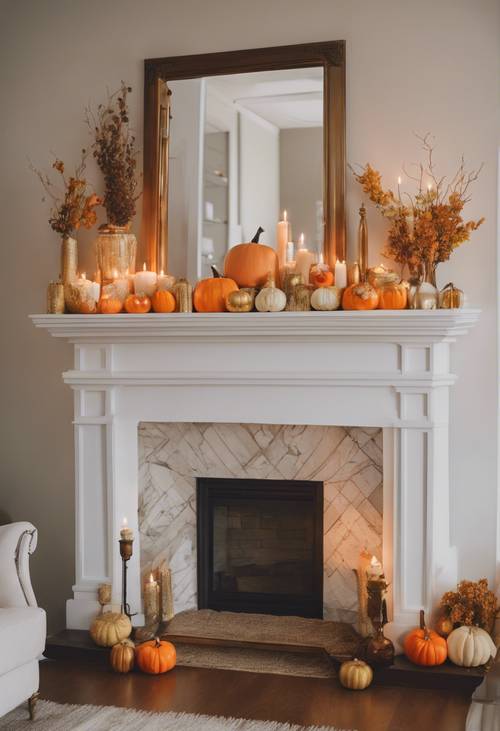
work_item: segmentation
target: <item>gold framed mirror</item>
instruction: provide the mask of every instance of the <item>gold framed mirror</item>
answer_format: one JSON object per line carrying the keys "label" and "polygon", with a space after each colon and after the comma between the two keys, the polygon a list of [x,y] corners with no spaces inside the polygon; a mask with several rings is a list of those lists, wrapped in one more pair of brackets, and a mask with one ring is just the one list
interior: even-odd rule
{"label": "gold framed mirror", "polygon": [[[337,259],[345,260],[346,243],[345,204],[346,136],[345,41],[336,41],[145,60],[144,119],[144,190],[142,236],[150,269],[169,271],[169,265],[174,257],[173,249],[169,250],[169,200],[176,191],[172,191],[174,181],[169,181],[169,170],[172,158],[171,139],[171,104],[175,105],[175,91],[172,99],[171,87],[183,80],[204,80],[214,77],[227,78],[231,75],[253,75],[259,72],[282,72],[288,70],[308,70],[320,69],[322,76],[322,199],[320,208],[322,248],[326,262],[333,267]],[[228,223],[213,218],[206,223]],[[216,170],[221,180],[228,177]]]}

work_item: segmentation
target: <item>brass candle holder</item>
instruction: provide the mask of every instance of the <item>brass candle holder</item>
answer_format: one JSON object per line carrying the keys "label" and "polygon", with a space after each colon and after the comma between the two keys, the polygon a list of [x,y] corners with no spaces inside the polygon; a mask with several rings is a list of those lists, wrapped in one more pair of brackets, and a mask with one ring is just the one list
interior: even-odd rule
{"label": "brass candle holder", "polygon": [[122,596],[121,611],[129,617],[130,620],[133,615],[131,612],[130,607],[127,601],[127,564],[133,554],[133,539],[126,539],[122,538],[119,540],[120,548],[120,553],[122,560]]}
{"label": "brass candle holder", "polygon": [[380,576],[368,578],[367,585],[367,593],[368,597],[367,606],[367,613],[372,623],[375,634],[368,642],[366,648],[366,660],[373,665],[392,665],[394,660],[395,650],[392,641],[385,637],[383,630],[384,626],[387,622],[387,605],[385,597],[389,586],[385,579],[385,577],[382,573]]}

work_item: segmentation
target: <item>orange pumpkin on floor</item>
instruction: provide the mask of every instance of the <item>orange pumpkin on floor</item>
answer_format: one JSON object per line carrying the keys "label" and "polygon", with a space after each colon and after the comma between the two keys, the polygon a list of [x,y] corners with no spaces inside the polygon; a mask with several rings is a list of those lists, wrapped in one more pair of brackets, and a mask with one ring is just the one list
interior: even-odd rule
{"label": "orange pumpkin on floor", "polygon": [[420,610],[420,627],[413,630],[408,633],[405,638],[403,648],[405,654],[409,660],[418,665],[427,666],[432,666],[439,665],[445,662],[448,654],[446,639],[426,627],[424,617],[424,611]]}
{"label": "orange pumpkin on floor", "polygon": [[226,312],[225,302],[227,297],[230,293],[238,290],[238,285],[233,279],[226,277],[221,277],[216,268],[211,266],[213,277],[199,281],[196,286],[193,295],[193,304],[197,312]]}
{"label": "orange pumpkin on floor", "polygon": [[373,310],[377,308],[379,301],[379,296],[377,291],[373,286],[366,282],[351,285],[345,289],[342,299],[342,306],[344,310]]}
{"label": "orange pumpkin on floor", "polygon": [[166,641],[162,641],[157,636],[154,640],[148,641],[137,646],[135,651],[136,655],[136,662],[139,668],[144,672],[151,674],[159,674],[164,673],[174,668],[176,663],[176,651],[174,645]]}
{"label": "orange pumpkin on floor", "polygon": [[168,290],[157,290],[153,295],[151,299],[152,303],[152,308],[155,313],[170,313],[175,312],[176,302],[174,295]]}
{"label": "orange pumpkin on floor", "polygon": [[266,283],[270,272],[275,281],[279,282],[279,264],[277,255],[274,249],[264,244],[259,243],[260,234],[264,232],[260,226],[251,242],[237,245],[229,249],[224,262],[224,274],[235,281],[240,288],[262,288]]}
{"label": "orange pumpkin on floor", "polygon": [[389,283],[378,288],[379,301],[378,305],[378,309],[389,310],[398,310],[405,309],[407,305],[407,295],[408,291],[405,285],[398,283]]}
{"label": "orange pumpkin on floor", "polygon": [[125,300],[124,307],[127,313],[134,314],[143,314],[148,313],[151,309],[151,300],[148,295],[138,294],[130,294]]}

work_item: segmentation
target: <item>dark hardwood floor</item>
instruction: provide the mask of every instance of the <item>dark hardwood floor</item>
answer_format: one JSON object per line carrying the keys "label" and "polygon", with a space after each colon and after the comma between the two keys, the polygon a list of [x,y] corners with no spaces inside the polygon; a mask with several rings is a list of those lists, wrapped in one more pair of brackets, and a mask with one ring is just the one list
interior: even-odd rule
{"label": "dark hardwood floor", "polygon": [[456,692],[390,687],[372,687],[362,692],[343,690],[336,681],[219,670],[178,667],[166,675],[154,677],[136,673],[120,676],[102,665],[62,660],[41,662],[41,697],[63,703],[110,705],[156,711],[175,711],[288,722],[304,725],[331,725],[359,731],[460,731],[464,729],[469,700]]}

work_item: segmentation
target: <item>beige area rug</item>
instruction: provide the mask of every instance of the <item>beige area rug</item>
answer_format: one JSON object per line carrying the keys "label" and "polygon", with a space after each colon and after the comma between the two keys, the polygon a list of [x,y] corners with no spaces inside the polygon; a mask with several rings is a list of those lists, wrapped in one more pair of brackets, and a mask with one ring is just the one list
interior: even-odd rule
{"label": "beige area rug", "polygon": [[348,731],[331,727],[308,727],[272,722],[266,722],[169,712],[165,713],[152,713],[121,708],[86,705],[82,706],[56,703],[42,700],[37,703],[37,713],[35,722],[29,721],[26,705],[21,706],[0,719],[0,731],[231,731]]}
{"label": "beige area rug", "polygon": [[231,612],[221,612],[205,609],[203,610],[191,610],[179,613],[170,622],[167,635],[170,634],[226,640],[304,645],[324,648],[333,656],[355,655],[361,639],[352,626],[346,623],[327,620]]}
{"label": "beige area rug", "polygon": [[332,662],[325,654],[300,653],[244,648],[205,646],[175,642],[177,654],[177,665],[214,669],[231,670],[319,678],[332,678],[336,676]]}

